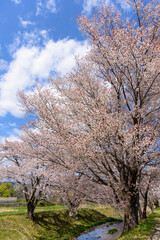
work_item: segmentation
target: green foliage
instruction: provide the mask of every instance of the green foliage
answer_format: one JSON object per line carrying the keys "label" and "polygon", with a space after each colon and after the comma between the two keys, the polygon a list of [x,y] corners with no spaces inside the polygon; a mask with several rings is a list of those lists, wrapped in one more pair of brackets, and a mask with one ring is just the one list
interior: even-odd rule
{"label": "green foliage", "polygon": [[44,207],[47,206],[45,207],[50,206],[54,206],[55,204],[56,203],[49,201],[41,200],[39,201],[37,206],[42,207]]}
{"label": "green foliage", "polygon": [[26,200],[24,199],[17,199],[17,201],[15,202],[20,203],[26,203]]}
{"label": "green foliage", "polygon": [[14,194],[15,193],[14,186],[11,182],[5,182],[1,184],[0,187],[0,197],[12,197]]}
{"label": "green foliage", "polygon": [[113,225],[115,223],[112,222],[110,223],[109,224],[109,225]]}
{"label": "green foliage", "polygon": [[108,230],[108,234],[113,234],[117,232],[118,230],[114,228],[115,229],[112,229]]}

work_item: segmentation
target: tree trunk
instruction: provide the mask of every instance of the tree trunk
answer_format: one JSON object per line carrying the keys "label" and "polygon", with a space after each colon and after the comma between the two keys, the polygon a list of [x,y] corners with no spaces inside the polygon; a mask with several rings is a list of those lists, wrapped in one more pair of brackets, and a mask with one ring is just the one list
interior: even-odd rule
{"label": "tree trunk", "polygon": [[138,223],[138,218],[139,202],[139,194],[134,192],[135,193],[130,194],[130,197],[129,195],[127,200],[126,198],[126,208],[124,212],[124,225],[123,232],[129,231],[130,230],[134,228]]}
{"label": "tree trunk", "polygon": [[155,201],[154,199],[154,204],[155,208],[158,208],[159,206],[159,202],[157,198]]}
{"label": "tree trunk", "polygon": [[71,207],[70,205],[69,212],[69,216],[74,217],[72,218],[77,218],[76,215],[77,217],[77,212],[78,206],[72,205]]}
{"label": "tree trunk", "polygon": [[27,215],[29,219],[33,221],[34,219],[34,212],[35,208],[34,203],[29,201],[28,203],[27,201]]}
{"label": "tree trunk", "polygon": [[141,206],[139,202],[139,216],[142,221],[143,217]]}
{"label": "tree trunk", "polygon": [[147,218],[147,204],[148,196],[148,192],[146,192],[144,198],[143,211],[142,218],[145,219]]}
{"label": "tree trunk", "polygon": [[146,190],[144,195],[141,191],[141,194],[144,200],[143,206],[143,210],[142,219],[146,219],[147,217],[147,212],[148,198],[148,194],[150,186],[151,180],[151,176],[148,183]]}

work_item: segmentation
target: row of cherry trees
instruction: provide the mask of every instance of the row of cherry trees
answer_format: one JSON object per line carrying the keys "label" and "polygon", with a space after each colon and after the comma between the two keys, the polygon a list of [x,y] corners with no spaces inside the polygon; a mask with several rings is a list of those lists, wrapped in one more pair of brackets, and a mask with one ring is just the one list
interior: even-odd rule
{"label": "row of cherry trees", "polygon": [[[10,157],[17,164],[22,163],[24,158],[26,162],[38,162],[33,171],[43,172],[44,185],[50,185],[49,181],[52,179],[52,189],[59,190],[68,199],[68,203],[73,206],[73,212],[77,210],[74,204],[79,205],[79,195],[84,199],[87,191],[93,199],[92,193],[97,192],[100,197],[124,210],[124,231],[129,230],[138,224],[138,213],[140,209],[140,194],[144,199],[144,215],[145,217],[146,199],[145,194],[148,194],[153,176],[152,171],[159,171],[159,167],[154,168],[159,164],[159,133],[160,127],[159,123],[160,113],[160,23],[159,15],[160,7],[159,1],[153,0],[146,4],[141,0],[132,0],[130,4],[136,15],[136,19],[124,19],[118,11],[102,3],[100,10],[96,9],[92,17],[81,16],[78,20],[81,29],[87,36],[90,46],[90,53],[82,59],[76,58],[76,65],[70,74],[63,76],[50,77],[49,81],[44,85],[38,84],[29,95],[19,91],[19,99],[22,110],[33,120],[27,122],[23,128],[20,138],[23,143],[12,143],[22,146],[13,147],[12,153],[15,152],[15,156]],[[71,196],[75,190],[74,203],[71,203],[67,188],[72,189]],[[3,152],[7,151],[9,147],[5,146]],[[146,180],[148,185],[143,184]],[[98,190],[94,191],[96,185]]]}
{"label": "row of cherry trees", "polygon": [[78,208],[82,201],[86,201],[98,203],[106,203],[105,196],[100,186],[90,181],[87,181],[86,177],[76,173],[73,168],[66,166],[65,167],[60,164],[50,163],[51,160],[50,157],[45,162],[43,157],[46,152],[45,149],[39,150],[37,145],[33,146],[30,145],[27,138],[24,142],[24,134],[23,137],[21,135],[21,140],[12,142],[6,141],[5,144],[1,144],[1,155],[2,163],[0,168],[1,172],[1,180],[6,179],[13,181],[20,187],[23,192],[27,205],[27,213],[29,219],[34,220],[34,211],[39,201],[43,199],[46,200],[50,200],[54,198],[58,198],[65,203],[66,203],[69,209],[69,216],[76,217]]}
{"label": "row of cherry trees", "polygon": [[[95,184],[95,181],[89,181],[84,174],[76,173],[76,170],[72,168],[63,168],[58,164],[53,167],[53,164],[44,163],[43,159],[34,156],[35,152],[33,152],[31,148],[22,142],[9,142],[7,141],[1,145],[1,157],[4,165],[1,166],[1,180],[6,177],[17,183],[24,195],[27,203],[28,217],[32,220],[34,220],[34,212],[39,200],[45,199],[46,200],[54,197],[58,198],[69,207],[69,215],[73,217],[77,217],[77,210],[80,204],[84,201],[92,202],[96,203],[109,204],[116,209],[120,210],[124,210],[124,205],[118,205],[113,201],[114,195],[110,188],[104,187],[98,184]],[[159,168],[149,168],[143,172],[140,187],[141,205],[139,208],[140,217],[143,219],[147,217],[146,210],[148,206],[153,212],[154,206],[158,207],[159,205],[158,201],[160,197],[159,189],[160,179]]]}

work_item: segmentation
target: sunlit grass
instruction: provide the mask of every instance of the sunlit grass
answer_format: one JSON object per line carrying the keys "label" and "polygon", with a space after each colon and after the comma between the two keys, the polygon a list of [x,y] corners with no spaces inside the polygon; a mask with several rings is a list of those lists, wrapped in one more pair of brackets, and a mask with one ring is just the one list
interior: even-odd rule
{"label": "sunlit grass", "polygon": [[105,205],[99,204],[100,205],[93,204],[89,205],[89,204],[86,205],[84,204],[79,207],[84,209],[86,209],[84,208],[98,210],[99,212],[108,216],[109,217],[113,217],[117,218],[117,217],[121,219],[123,218],[123,214],[119,211],[115,209],[110,207],[109,205]]}
{"label": "sunlit grass", "polygon": [[[27,213],[27,209],[26,206],[22,206],[20,207],[0,207],[0,216],[5,216],[21,214],[25,214]],[[57,210],[64,209],[64,207],[59,205],[57,205],[55,206],[40,207],[36,207],[35,212],[35,213],[38,212],[42,211]]]}

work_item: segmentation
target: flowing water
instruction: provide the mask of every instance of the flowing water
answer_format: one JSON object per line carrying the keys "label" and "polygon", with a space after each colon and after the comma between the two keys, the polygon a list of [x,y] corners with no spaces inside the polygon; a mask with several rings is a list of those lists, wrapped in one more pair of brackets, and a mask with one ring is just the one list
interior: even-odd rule
{"label": "flowing water", "polygon": [[[100,225],[96,227],[91,231],[78,237],[76,240],[114,240],[118,238],[121,234],[123,229],[123,222],[119,223],[115,223],[111,225],[111,223],[107,223]],[[108,234],[108,230],[112,230],[110,229],[117,229],[117,232],[113,234]]]}

